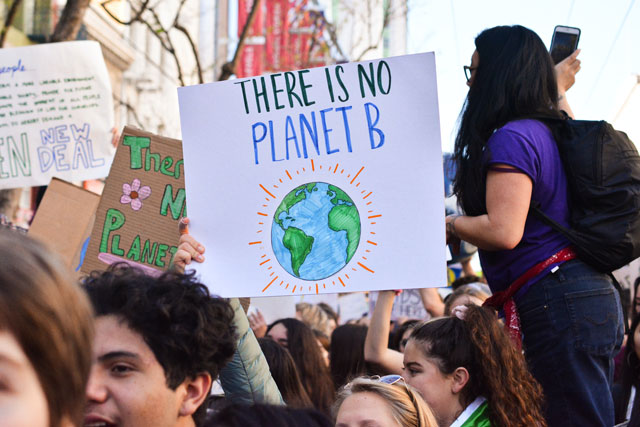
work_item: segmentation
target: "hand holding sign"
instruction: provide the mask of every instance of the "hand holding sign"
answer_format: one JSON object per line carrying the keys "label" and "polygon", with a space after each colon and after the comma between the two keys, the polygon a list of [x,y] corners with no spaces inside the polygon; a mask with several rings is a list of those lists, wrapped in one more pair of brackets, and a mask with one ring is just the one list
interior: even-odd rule
{"label": "hand holding sign", "polygon": [[190,264],[192,260],[199,262],[203,262],[205,249],[197,240],[190,235],[188,230],[189,218],[182,218],[179,223],[179,228],[180,238],[178,248],[173,260],[173,264],[174,268],[181,272],[185,272],[186,266]]}

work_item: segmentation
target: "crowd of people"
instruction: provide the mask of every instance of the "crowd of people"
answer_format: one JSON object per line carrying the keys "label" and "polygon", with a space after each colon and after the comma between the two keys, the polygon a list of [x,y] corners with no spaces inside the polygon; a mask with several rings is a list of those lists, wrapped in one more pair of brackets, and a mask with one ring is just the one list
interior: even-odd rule
{"label": "crowd of people", "polygon": [[469,93],[462,111],[454,156],[457,167],[454,189],[464,214],[446,217],[447,241],[454,249],[462,240],[478,246],[484,277],[461,277],[446,300],[424,301],[434,319],[391,320],[396,291],[380,291],[368,324],[343,321],[328,304],[297,304],[295,317],[283,317],[268,324],[260,312],[247,313],[247,300],[216,298],[186,267],[205,258],[205,249],[188,230],[188,218],[180,221],[180,245],[169,270],[156,278],[123,263],[92,273],[77,283],[52,253],[22,233],[2,229],[0,237],[0,425],[37,427],[226,426],[448,427],[489,426],[610,426],[623,422],[640,426],[640,298],[635,287],[628,335],[624,337],[623,306],[609,278],[577,258],[567,239],[528,214],[532,200],[559,223],[568,224],[569,202],[566,179],[551,131],[537,117],[558,117],[561,110],[572,114],[565,96],[581,66],[576,52],[555,67],[539,36],[522,26],[485,29],[476,39],[468,75]]}

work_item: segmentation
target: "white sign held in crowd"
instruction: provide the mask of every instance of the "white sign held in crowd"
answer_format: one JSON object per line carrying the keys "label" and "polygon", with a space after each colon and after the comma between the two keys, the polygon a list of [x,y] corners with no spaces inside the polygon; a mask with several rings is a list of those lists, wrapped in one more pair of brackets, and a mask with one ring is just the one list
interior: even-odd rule
{"label": "white sign held in crowd", "polygon": [[0,175],[0,188],[12,188],[28,186],[47,185],[52,177],[58,177],[67,181],[72,181],[101,178],[108,174],[114,150],[111,144],[111,130],[113,126],[113,112],[110,83],[99,44],[92,41],[75,41],[5,49],[0,49]]}
{"label": "white sign held in crowd", "polygon": [[[425,310],[419,289],[406,289],[395,298],[392,310],[391,320],[406,318],[410,319],[427,320],[432,316]],[[369,313],[373,313],[378,296],[377,292],[371,292],[369,298]]]}
{"label": "white sign held in crowd", "polygon": [[181,88],[179,95],[188,206],[192,234],[207,247],[206,262],[195,267],[205,283],[221,296],[268,296],[359,291],[446,284],[443,178],[434,53],[428,53],[356,63],[351,63]]}

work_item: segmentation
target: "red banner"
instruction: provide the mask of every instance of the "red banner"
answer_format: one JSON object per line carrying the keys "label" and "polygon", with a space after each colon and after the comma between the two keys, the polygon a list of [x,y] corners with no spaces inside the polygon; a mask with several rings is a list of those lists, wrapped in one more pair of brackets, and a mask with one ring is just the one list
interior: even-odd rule
{"label": "red banner", "polygon": [[[240,78],[254,76],[262,74],[264,70],[264,24],[262,5],[259,5],[252,25],[247,35],[236,69],[236,76]],[[248,17],[255,0],[238,0],[238,37],[240,37],[248,18]]]}
{"label": "red banner", "polygon": [[266,0],[266,19],[265,70],[270,72],[281,71],[290,69],[288,65],[289,35],[289,21],[288,17],[289,9],[289,0]]}

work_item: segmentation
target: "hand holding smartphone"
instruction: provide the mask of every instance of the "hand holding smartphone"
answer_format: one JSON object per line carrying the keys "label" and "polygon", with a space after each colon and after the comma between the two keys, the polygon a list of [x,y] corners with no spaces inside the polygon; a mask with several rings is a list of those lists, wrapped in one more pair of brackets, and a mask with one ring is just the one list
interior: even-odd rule
{"label": "hand holding smartphone", "polygon": [[577,49],[578,43],[580,36],[581,30],[578,28],[559,25],[555,27],[550,50],[550,54],[554,64],[557,64],[570,55]]}

